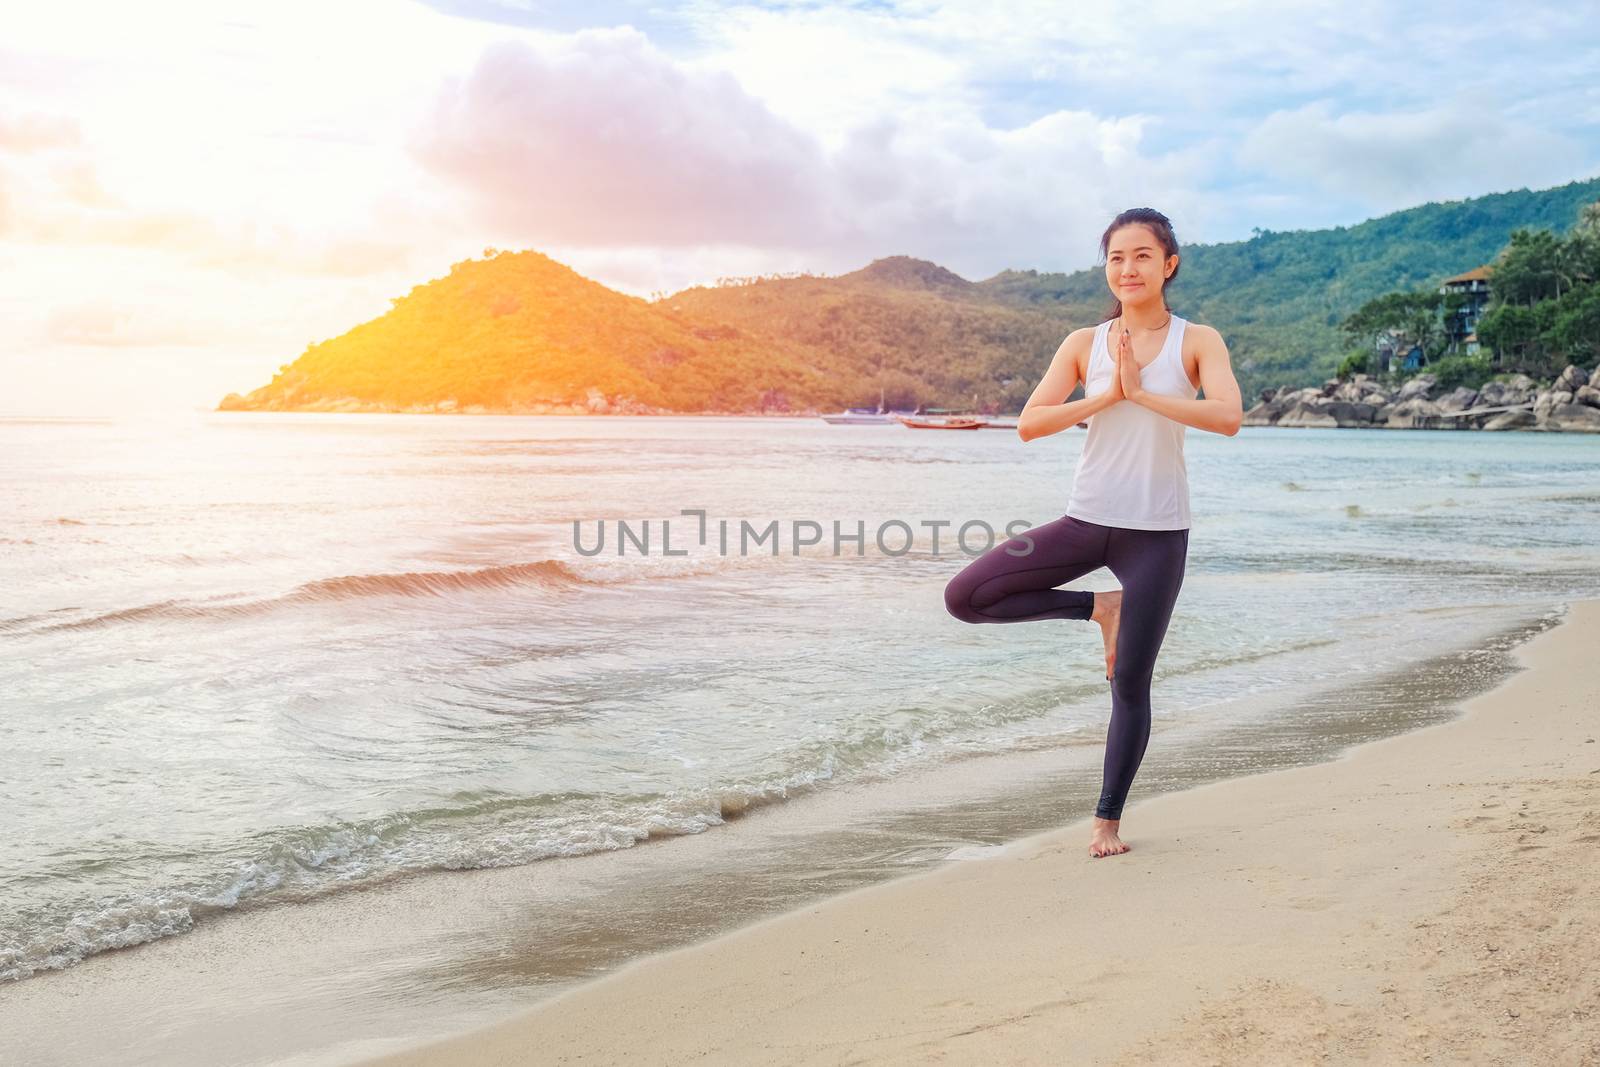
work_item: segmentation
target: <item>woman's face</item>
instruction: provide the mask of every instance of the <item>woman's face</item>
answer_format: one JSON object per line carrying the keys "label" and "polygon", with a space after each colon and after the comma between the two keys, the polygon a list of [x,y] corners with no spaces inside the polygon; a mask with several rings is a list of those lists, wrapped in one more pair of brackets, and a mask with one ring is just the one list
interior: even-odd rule
{"label": "woman's face", "polygon": [[1149,226],[1142,224],[1130,224],[1113,231],[1107,246],[1106,279],[1113,295],[1125,305],[1161,301],[1161,292],[1166,278],[1177,266],[1179,256],[1163,257],[1161,244]]}

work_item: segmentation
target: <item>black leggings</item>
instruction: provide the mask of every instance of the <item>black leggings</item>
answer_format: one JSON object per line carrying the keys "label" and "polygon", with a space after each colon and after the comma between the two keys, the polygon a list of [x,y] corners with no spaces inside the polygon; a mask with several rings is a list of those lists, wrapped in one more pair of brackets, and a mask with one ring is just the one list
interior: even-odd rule
{"label": "black leggings", "polygon": [[1095,814],[1104,819],[1118,819],[1147,745],[1151,724],[1150,690],[1154,667],[1184,577],[1189,530],[1145,530],[1104,526],[1065,515],[996,546],[974,560],[946,584],[945,606],[955,618],[972,623],[1005,623],[1052,619],[1089,620],[1094,603],[1092,591],[1053,588],[1106,565],[1121,582],[1123,595],[1112,684],[1112,712],[1107,738],[1102,791]]}

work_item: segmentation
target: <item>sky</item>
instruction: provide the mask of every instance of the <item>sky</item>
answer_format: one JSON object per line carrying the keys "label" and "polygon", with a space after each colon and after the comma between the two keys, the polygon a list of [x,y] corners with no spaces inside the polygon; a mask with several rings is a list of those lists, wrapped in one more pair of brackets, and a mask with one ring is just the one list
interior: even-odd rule
{"label": "sky", "polygon": [[1074,270],[1096,265],[1101,230],[1123,208],[1153,205],[1171,217],[1180,243],[1246,240],[1253,231],[1343,226],[1418,204],[1589,179],[1600,172],[1600,19],[1581,4],[1175,2],[773,3],[510,0],[153,0],[147,3],[0,3],[0,415],[192,411],[259,386],[306,348],[385,312],[393,299],[489,248],[538,250],[611,287],[646,298],[722,278],[801,271],[836,275],[896,253],[930,259],[976,281],[1005,269]]}

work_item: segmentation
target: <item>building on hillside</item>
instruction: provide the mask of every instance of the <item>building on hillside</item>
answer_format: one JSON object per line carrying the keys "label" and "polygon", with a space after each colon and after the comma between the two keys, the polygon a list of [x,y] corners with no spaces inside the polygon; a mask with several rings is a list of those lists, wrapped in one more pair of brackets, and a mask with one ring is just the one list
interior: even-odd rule
{"label": "building on hillside", "polygon": [[1377,335],[1372,370],[1375,375],[1385,375],[1401,370],[1417,370],[1427,362],[1420,345],[1396,331],[1387,330]]}
{"label": "building on hillside", "polygon": [[1441,294],[1460,294],[1464,299],[1460,308],[1445,317],[1445,331],[1449,353],[1475,354],[1480,350],[1476,330],[1477,324],[1490,298],[1490,276],[1492,266],[1483,265],[1443,281],[1439,290]]}

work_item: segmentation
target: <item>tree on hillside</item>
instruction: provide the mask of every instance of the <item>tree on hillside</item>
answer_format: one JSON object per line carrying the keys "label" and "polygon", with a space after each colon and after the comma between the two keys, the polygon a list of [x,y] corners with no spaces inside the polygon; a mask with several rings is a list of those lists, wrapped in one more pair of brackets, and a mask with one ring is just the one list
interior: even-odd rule
{"label": "tree on hillside", "polygon": [[1542,326],[1537,306],[1515,303],[1505,303],[1490,308],[1479,321],[1477,328],[1479,339],[1497,354],[1500,367],[1505,370],[1544,376],[1550,361],[1547,350],[1541,341]]}
{"label": "tree on hillside", "polygon": [[1578,285],[1555,304],[1555,314],[1549,330],[1549,335],[1556,351],[1560,353],[1562,360],[1584,367],[1591,367],[1600,362],[1600,284]]}
{"label": "tree on hillside", "polygon": [[1510,243],[1500,254],[1494,270],[1493,292],[1495,303],[1516,303],[1531,307],[1540,300],[1559,299],[1576,286],[1595,283],[1600,278],[1600,201],[1586,206],[1580,212],[1579,221],[1564,239],[1547,230],[1534,231],[1519,229],[1511,235]]}
{"label": "tree on hillside", "polygon": [[1590,366],[1600,355],[1600,201],[1582,206],[1576,223],[1564,238],[1546,230],[1518,229],[1496,261],[1490,306],[1478,326],[1479,338],[1498,352],[1502,366],[1538,376],[1548,376],[1569,362]]}
{"label": "tree on hillside", "polygon": [[1430,357],[1443,333],[1440,312],[1444,302],[1442,294],[1435,292],[1392,292],[1369,300],[1342,322],[1341,327],[1351,345],[1373,346],[1385,335],[1394,336],[1402,342],[1420,345],[1425,357]]}
{"label": "tree on hillside", "polygon": [[1585,238],[1592,241],[1600,241],[1600,201],[1584,205],[1580,210],[1579,217],[1571,232],[1571,236]]}

